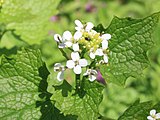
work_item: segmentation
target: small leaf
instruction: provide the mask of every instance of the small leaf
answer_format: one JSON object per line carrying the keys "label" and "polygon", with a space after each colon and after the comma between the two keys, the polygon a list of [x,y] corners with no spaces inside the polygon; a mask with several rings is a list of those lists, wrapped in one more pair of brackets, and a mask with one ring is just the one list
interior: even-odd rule
{"label": "small leaf", "polygon": [[117,84],[120,85],[124,85],[127,78],[130,77],[136,77],[139,75],[141,75],[143,70],[147,67],[148,67],[149,63],[146,53],[153,45],[153,40],[151,39],[153,31],[158,22],[160,13],[156,13],[143,19],[121,18],[123,19],[116,17],[115,16],[110,25],[105,31],[105,33],[108,33],[112,35],[111,41],[110,39],[109,42],[109,52],[110,50],[109,59],[109,66],[105,65],[101,67],[101,71],[104,76],[108,81],[108,82],[112,82]]}
{"label": "small leaf", "polygon": [[76,93],[74,89],[73,91],[72,85],[71,87],[65,80],[62,85],[58,86],[53,86],[55,87],[55,91],[52,96],[51,99],[56,101],[55,105],[58,109],[64,113],[64,115],[69,115],[69,114],[73,115],[77,115],[78,116],[78,120],[96,120],[99,116],[99,114],[98,107],[102,100],[102,93],[101,93],[104,87],[98,83],[97,82],[93,82],[93,83],[87,80],[85,80],[83,90],[79,91],[79,93]]}

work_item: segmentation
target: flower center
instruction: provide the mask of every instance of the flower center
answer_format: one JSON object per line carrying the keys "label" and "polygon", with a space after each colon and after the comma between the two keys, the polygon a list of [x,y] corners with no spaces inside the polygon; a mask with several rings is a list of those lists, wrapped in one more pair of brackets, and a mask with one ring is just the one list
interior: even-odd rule
{"label": "flower center", "polygon": [[78,65],[79,65],[79,61],[75,61],[75,66]]}
{"label": "flower center", "polygon": [[90,41],[91,41],[91,38],[87,37],[85,37],[85,40]]}
{"label": "flower center", "polygon": [[84,47],[82,48],[87,48],[85,49],[90,50],[92,48],[94,52],[95,52],[98,47],[99,49],[99,46],[102,41],[101,37],[100,39],[100,34],[98,33],[93,33],[92,31],[90,32],[86,32],[86,31],[81,34],[83,34],[80,40],[78,41],[79,43],[80,44]]}
{"label": "flower center", "polygon": [[156,115],[152,115],[151,114],[152,118],[156,119]]}

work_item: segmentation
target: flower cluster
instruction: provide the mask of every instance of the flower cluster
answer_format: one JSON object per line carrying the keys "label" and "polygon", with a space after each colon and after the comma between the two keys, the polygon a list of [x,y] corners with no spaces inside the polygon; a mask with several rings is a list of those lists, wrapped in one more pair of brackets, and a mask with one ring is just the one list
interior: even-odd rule
{"label": "flower cluster", "polygon": [[58,34],[56,34],[55,33],[54,38],[57,43],[58,47],[61,51],[61,52],[67,54],[63,51],[66,49],[68,49],[72,52],[69,54],[69,57],[65,56],[67,60],[66,62],[66,66],[64,66],[60,63],[56,63],[54,66],[54,71],[58,71],[57,79],[60,81],[64,79],[64,71],[67,69],[73,69],[74,73],[77,74],[81,74],[83,70],[84,67],[86,71],[87,72],[84,72],[83,76],[88,76],[90,81],[94,81],[96,78],[98,74],[97,70],[95,69],[101,64],[107,64],[108,62],[108,57],[107,55],[109,51],[108,50],[108,40],[111,39],[111,35],[109,34],[104,34],[96,32],[93,28],[95,28],[94,27],[93,23],[89,22],[85,23],[87,24],[82,24],[79,20],[75,20],[76,27],[75,28],[75,33],[73,34],[69,31],[65,31],[62,36]]}
{"label": "flower cluster", "polygon": [[147,117],[148,120],[155,120],[160,119],[160,113],[157,113],[156,115],[156,110],[154,109],[150,111],[150,116]]}

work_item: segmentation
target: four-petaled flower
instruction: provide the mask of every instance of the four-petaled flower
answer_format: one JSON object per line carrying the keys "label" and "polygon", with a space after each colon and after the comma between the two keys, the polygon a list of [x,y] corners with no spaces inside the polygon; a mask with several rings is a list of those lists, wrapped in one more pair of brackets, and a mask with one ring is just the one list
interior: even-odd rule
{"label": "four-petaled flower", "polygon": [[54,37],[55,41],[59,44],[58,47],[60,48],[71,47],[72,46],[74,51],[78,51],[79,49],[79,45],[77,50],[77,42],[80,37],[81,39],[82,33],[78,31],[74,34],[74,35],[73,37],[70,31],[65,31],[62,36],[62,38],[59,34],[55,34]]}
{"label": "four-petaled flower", "polygon": [[60,81],[64,80],[64,73],[65,69],[63,65],[60,64],[62,63],[56,63],[54,66],[54,71],[57,72],[58,72],[57,77],[58,80]]}
{"label": "four-petaled flower", "polygon": [[82,75],[87,76],[88,74],[89,77],[89,79],[92,83],[92,81],[96,80],[98,74],[96,70],[91,69],[87,69],[87,71]]}
{"label": "four-petaled flower", "polygon": [[82,70],[81,66],[82,67],[86,67],[88,64],[87,60],[85,59],[80,59],[79,53],[77,52],[72,52],[71,55],[71,59],[73,60],[68,60],[66,64],[66,65],[69,69],[73,69],[74,73],[77,74],[81,74]]}
{"label": "four-petaled flower", "polygon": [[[65,47],[71,47],[72,46],[74,51],[78,51],[79,49],[77,49],[77,42],[81,37],[82,35],[82,33],[78,31],[76,32],[75,33],[73,37],[70,31],[65,31],[63,34],[63,38],[67,40],[63,43],[67,46]],[[76,47],[75,48],[75,46],[76,46]],[[78,47],[79,48],[79,45]]]}
{"label": "four-petaled flower", "polygon": [[147,119],[150,120],[155,120],[160,119],[160,113],[157,113],[156,115],[156,110],[154,109],[153,108],[150,112],[150,116],[147,116]]}

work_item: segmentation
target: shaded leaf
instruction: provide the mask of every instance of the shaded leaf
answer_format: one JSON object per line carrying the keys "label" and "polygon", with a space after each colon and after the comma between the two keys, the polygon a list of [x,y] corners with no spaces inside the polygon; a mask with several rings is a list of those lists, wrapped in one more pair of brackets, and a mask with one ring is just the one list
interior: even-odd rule
{"label": "shaded leaf", "polygon": [[[78,116],[78,120],[96,120],[99,116],[99,112],[98,107],[102,100],[102,91],[104,87],[100,84],[96,82],[90,82],[87,80],[84,81],[84,85],[83,88],[77,93],[65,80],[61,86],[53,86],[55,87],[55,91],[52,96],[51,99],[56,101],[55,105],[60,111],[64,113],[64,115],[76,115]],[[66,85],[67,84],[69,85]]]}

